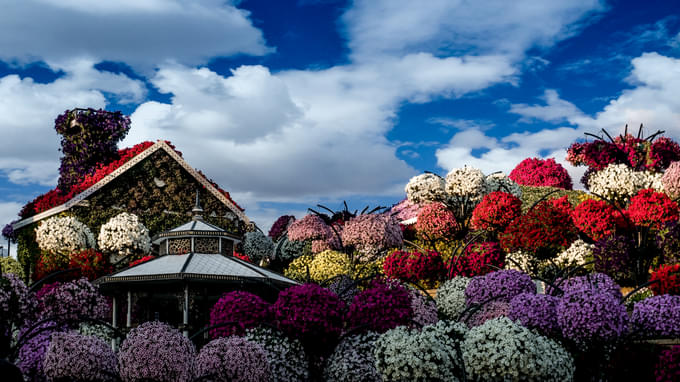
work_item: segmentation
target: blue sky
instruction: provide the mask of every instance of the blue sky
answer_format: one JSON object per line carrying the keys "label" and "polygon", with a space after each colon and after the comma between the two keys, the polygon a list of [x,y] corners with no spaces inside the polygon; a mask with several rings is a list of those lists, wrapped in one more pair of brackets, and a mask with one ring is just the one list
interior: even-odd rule
{"label": "blue sky", "polygon": [[[23,204],[55,186],[59,164],[59,139],[53,129],[54,118],[68,108],[89,107],[120,110],[132,116],[132,130],[121,146],[130,146],[143,140],[170,139],[192,164],[227,189],[253,220],[266,229],[281,213],[300,215],[319,202],[338,209],[344,199],[354,208],[393,204],[404,197],[403,188],[409,178],[425,170],[442,174],[468,163],[486,172],[509,171],[526,156],[554,157],[564,164],[564,149],[575,139],[604,128],[614,132],[644,123],[650,133],[659,129],[680,140],[680,5],[675,1],[609,1],[599,0],[539,1],[374,0],[360,1],[307,0],[288,1],[152,0],[148,1],[124,0],[114,3],[75,0],[24,0],[5,3],[0,24],[0,223],[11,221]],[[583,170],[567,167],[577,181]]]}

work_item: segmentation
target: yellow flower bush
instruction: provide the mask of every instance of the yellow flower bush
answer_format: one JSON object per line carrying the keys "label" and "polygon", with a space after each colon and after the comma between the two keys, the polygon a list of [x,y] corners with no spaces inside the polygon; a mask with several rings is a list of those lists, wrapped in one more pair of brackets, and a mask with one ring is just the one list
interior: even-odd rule
{"label": "yellow flower bush", "polygon": [[0,265],[2,269],[2,273],[10,273],[24,280],[24,274],[23,269],[21,265],[18,261],[13,258],[9,257],[0,257]]}
{"label": "yellow flower bush", "polygon": [[311,263],[314,258],[314,255],[309,254],[307,255],[303,255],[297,258],[291,262],[284,272],[284,276],[295,280],[304,282],[307,281],[308,272],[308,268],[310,268]]}

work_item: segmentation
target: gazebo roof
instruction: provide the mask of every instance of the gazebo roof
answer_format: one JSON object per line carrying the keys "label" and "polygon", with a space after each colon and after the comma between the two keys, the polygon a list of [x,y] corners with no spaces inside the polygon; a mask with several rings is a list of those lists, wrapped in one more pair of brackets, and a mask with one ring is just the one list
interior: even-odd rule
{"label": "gazebo roof", "polygon": [[177,227],[161,233],[155,236],[152,240],[154,244],[159,244],[163,239],[176,237],[197,236],[226,237],[239,243],[240,237],[234,235],[217,226],[208,223],[201,219],[195,219]]}
{"label": "gazebo roof", "polygon": [[94,282],[102,286],[113,286],[113,284],[131,284],[155,282],[191,281],[207,282],[254,281],[277,284],[286,286],[298,284],[297,282],[281,275],[234,257],[215,254],[190,253],[181,255],[166,255],[117,272],[99,279]]}

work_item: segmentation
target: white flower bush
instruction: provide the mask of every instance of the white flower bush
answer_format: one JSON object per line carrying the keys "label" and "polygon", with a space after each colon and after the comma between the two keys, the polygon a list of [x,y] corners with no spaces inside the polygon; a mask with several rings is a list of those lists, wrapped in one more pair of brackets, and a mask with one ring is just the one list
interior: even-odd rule
{"label": "white flower bush", "polygon": [[483,197],[485,193],[485,176],[481,170],[465,165],[464,167],[451,170],[446,177],[446,192],[456,200],[466,199],[475,203],[480,201]]}
{"label": "white flower bush", "polygon": [[374,352],[375,342],[379,337],[379,334],[372,332],[368,332],[364,334],[348,336],[338,344],[332,354],[328,359],[324,371],[324,380],[327,382],[351,382],[355,381],[376,382],[381,382],[382,379],[375,366]]}
{"label": "white flower bush", "polygon": [[461,314],[466,308],[465,290],[470,280],[470,278],[458,276],[444,282],[437,290],[435,299],[438,311],[451,320],[457,320]]}
{"label": "white flower bush", "polygon": [[550,339],[537,334],[505,317],[490,319],[481,325],[469,330],[463,343],[463,357],[467,374],[473,380],[496,381],[553,381],[557,382],[572,381],[575,368],[573,358],[561,345]]}
{"label": "white flower bush", "polygon": [[256,262],[258,262],[266,258],[269,258],[273,256],[274,244],[270,238],[258,230],[252,232],[248,232],[244,235],[243,248],[245,254],[251,259]]}
{"label": "white flower bush", "polygon": [[94,236],[88,227],[74,217],[53,217],[42,221],[36,230],[36,241],[40,249],[49,253],[67,256],[73,252],[96,247]]}
{"label": "white flower bush", "polygon": [[520,186],[509,178],[507,175],[501,172],[497,172],[486,176],[484,180],[484,193],[487,194],[498,191],[509,193],[519,198],[521,197],[522,193]]}
{"label": "white flower bush", "polygon": [[456,342],[462,342],[468,329],[461,323],[446,321],[440,321],[436,324],[423,327],[420,331],[411,329],[401,326],[383,333],[375,342],[374,356],[376,368],[381,375],[384,381],[406,381],[413,382],[438,380],[447,381],[458,381],[462,374],[462,370],[456,350]]}
{"label": "white flower bush", "polygon": [[302,345],[297,339],[292,339],[287,337],[281,333],[272,329],[264,327],[259,327],[246,330],[245,337],[246,340],[256,343],[262,346],[266,353],[270,368],[272,372],[272,382],[304,381],[308,380],[309,375],[307,358]]}
{"label": "white flower bush", "polygon": [[575,267],[580,266],[586,263],[586,259],[592,256],[592,253],[595,246],[592,244],[587,243],[580,239],[578,239],[572,243],[570,247],[558,254],[554,261],[559,267]]}
{"label": "white flower bush", "polygon": [[588,181],[590,191],[608,199],[621,200],[629,198],[635,195],[638,191],[648,188],[652,188],[660,192],[664,189],[662,181],[663,174],[657,173],[635,171],[624,164],[610,164],[605,168],[592,174]]}
{"label": "white flower bush", "polygon": [[138,216],[124,212],[112,218],[106,223],[102,225],[98,237],[98,243],[101,250],[111,255],[111,262],[116,262],[127,256],[134,254],[139,255],[144,255],[149,253],[151,249],[151,241],[149,235],[149,231],[141,222]]}
{"label": "white flower bush", "polygon": [[445,189],[445,180],[437,175],[429,173],[423,173],[425,174],[418,175],[410,179],[405,188],[407,199],[414,204],[424,204],[439,201],[444,201],[448,199]]}

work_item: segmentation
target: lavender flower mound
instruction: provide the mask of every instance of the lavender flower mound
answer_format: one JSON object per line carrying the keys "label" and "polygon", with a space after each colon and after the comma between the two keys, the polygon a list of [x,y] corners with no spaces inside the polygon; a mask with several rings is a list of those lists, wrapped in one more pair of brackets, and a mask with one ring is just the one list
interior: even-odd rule
{"label": "lavender flower mound", "polygon": [[116,357],[110,346],[98,338],[81,335],[77,333],[71,332],[67,333],[54,333],[43,362],[43,369],[46,376],[49,380],[57,380],[98,381],[104,382],[117,380],[117,362]]}
{"label": "lavender flower mound", "polygon": [[438,322],[439,320],[437,307],[434,301],[430,300],[416,289],[410,289],[411,303],[411,308],[413,312],[413,321],[420,326],[430,325]]}
{"label": "lavender flower mound", "polygon": [[[603,273],[595,273],[582,276],[573,277],[563,281],[558,280],[559,286],[565,293],[574,291],[585,290],[591,290],[609,294],[620,300],[623,298],[620,286],[609,276]],[[555,295],[555,291],[550,286],[546,290],[546,294]]]}
{"label": "lavender flower mound", "polygon": [[557,321],[557,305],[560,299],[551,295],[539,294],[522,293],[511,300],[508,316],[511,320],[518,322],[530,329],[534,329],[542,334],[550,337],[558,334],[560,331]]}
{"label": "lavender flower mound", "polygon": [[650,297],[635,304],[631,318],[631,326],[634,333],[647,337],[669,337],[676,338],[680,336],[680,296],[670,295],[662,295],[658,296]]}
{"label": "lavender flower mound", "polygon": [[502,301],[490,301],[477,308],[472,308],[477,310],[468,317],[462,317],[465,319],[465,323],[471,328],[481,325],[489,320],[501,317],[507,317],[509,313],[510,309],[509,303]]}
{"label": "lavender flower mound", "polygon": [[104,320],[108,318],[110,310],[106,299],[101,295],[96,287],[86,279],[81,279],[59,284],[39,297],[42,317],[56,320],[60,322],[65,322],[70,324],[85,318],[91,318]]}
{"label": "lavender flower mound", "polygon": [[177,330],[164,323],[155,321],[146,322],[131,330],[119,349],[118,356],[120,375],[123,382],[139,382],[151,380],[158,382],[187,382],[193,379],[195,368],[195,349],[192,343]]}
{"label": "lavender flower mound", "polygon": [[272,382],[307,381],[309,376],[309,368],[306,355],[301,343],[297,340],[288,338],[281,333],[272,329],[264,327],[259,327],[252,329],[248,329],[245,334],[244,338],[251,342],[261,345],[265,351],[271,372]]}
{"label": "lavender flower mound", "polygon": [[363,291],[356,296],[347,314],[347,325],[350,330],[373,331],[378,333],[382,333],[397,326],[409,324],[413,316],[410,293],[400,285],[396,283],[387,284],[379,281],[375,281],[370,286],[370,288]]}
{"label": "lavender flower mound", "polygon": [[283,234],[287,229],[290,224],[295,221],[295,217],[291,215],[283,215],[278,218],[273,224],[268,233],[268,235],[273,241],[277,241]]}
{"label": "lavender flower mound", "polygon": [[203,377],[205,381],[218,382],[268,382],[271,377],[271,372],[265,351],[262,346],[241,337],[228,337],[213,340],[203,347],[199,353],[196,362],[197,374],[199,378]]}
{"label": "lavender flower mound", "polygon": [[288,239],[292,241],[319,240],[326,240],[331,234],[331,228],[318,216],[313,214],[309,214],[300,220],[294,221],[288,228]]}
{"label": "lavender flower mound", "polygon": [[13,323],[17,327],[22,326],[26,321],[34,318],[37,308],[37,304],[33,294],[29,290],[23,281],[13,274],[5,273],[0,278],[0,328],[4,327],[9,329]]}
{"label": "lavender flower mound", "polygon": [[557,318],[563,337],[573,341],[577,344],[587,347],[591,344],[600,344],[615,341],[627,333],[628,325],[628,317],[625,306],[620,300],[609,293],[597,291],[590,289],[583,289],[568,292],[561,298],[557,306]]}
{"label": "lavender flower mound", "polygon": [[247,232],[244,237],[243,248],[245,254],[251,259],[256,262],[258,262],[263,259],[271,257],[274,250],[274,245],[271,239],[258,230],[251,232]]}
{"label": "lavender flower mound", "polygon": [[403,326],[387,331],[376,340],[374,354],[376,368],[382,377],[384,381],[458,381],[462,374],[462,366],[456,351],[456,344],[462,342],[468,329],[462,324],[445,321],[440,321],[436,324],[426,326],[419,330],[414,330]]}
{"label": "lavender flower mound", "polygon": [[375,366],[374,349],[374,343],[378,339],[379,335],[373,332],[368,332],[364,334],[349,336],[341,341],[327,361],[324,371],[324,380],[328,382],[382,382],[382,379]]}
{"label": "lavender flower mound", "polygon": [[539,335],[505,317],[490,320],[481,325],[471,329],[467,334],[463,343],[463,357],[467,374],[470,380],[489,381],[553,381],[557,382],[572,381],[575,368],[573,358],[561,345],[550,339]]}
{"label": "lavender flower mound", "polygon": [[462,312],[466,309],[465,291],[470,280],[469,278],[459,276],[445,282],[438,288],[435,299],[436,301],[438,311],[450,320],[457,320]]}
{"label": "lavender flower mound", "polygon": [[213,338],[230,336],[236,334],[241,335],[248,328],[252,328],[268,321],[269,315],[269,304],[258,296],[248,292],[235,291],[233,292],[225,293],[217,302],[210,311],[210,326],[232,322],[235,324],[219,327],[211,330],[210,333]]}
{"label": "lavender flower mound", "polygon": [[[17,365],[26,378],[31,381],[42,381],[45,379],[43,371],[43,363],[53,334],[59,330],[54,322],[47,321],[34,328],[28,335],[30,338],[19,350]],[[28,327],[24,327],[20,332],[20,338],[27,333]]]}
{"label": "lavender flower mound", "polygon": [[624,236],[612,235],[598,240],[593,248],[594,268],[597,272],[601,272],[606,273],[616,280],[623,281],[631,278],[630,265],[631,261],[630,257],[630,253],[634,245],[631,239]]}
{"label": "lavender flower mound", "polygon": [[271,310],[274,320],[282,332],[293,338],[298,338],[308,350],[317,350],[321,353],[331,350],[343,329],[343,312],[346,306],[334,293],[315,284],[305,284],[288,288],[280,293],[276,302],[272,305]]}
{"label": "lavender flower mound", "polygon": [[359,292],[358,288],[356,284],[352,278],[346,275],[340,275],[333,280],[328,287],[328,289],[337,295],[345,304],[350,305],[355,297]]}
{"label": "lavender flower mound", "polygon": [[499,270],[485,275],[472,278],[469,283],[465,291],[466,300],[468,305],[482,303],[489,300],[495,299],[495,300],[508,302],[516,296],[522,293],[536,293],[536,286],[529,275],[515,270]]}

